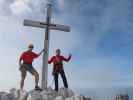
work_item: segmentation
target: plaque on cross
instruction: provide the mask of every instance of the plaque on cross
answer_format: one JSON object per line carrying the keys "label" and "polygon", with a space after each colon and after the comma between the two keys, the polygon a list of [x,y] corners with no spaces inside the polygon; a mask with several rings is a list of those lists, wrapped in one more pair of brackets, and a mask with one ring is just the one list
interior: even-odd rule
{"label": "plaque on cross", "polygon": [[69,26],[56,24],[51,23],[52,6],[53,5],[49,4],[48,3],[47,12],[46,22],[42,22],[29,20],[24,20],[24,26],[28,26],[41,28],[45,28],[45,33],[44,44],[44,48],[46,51],[45,55],[43,52],[43,59],[42,74],[42,81],[41,85],[42,89],[46,89],[47,88],[47,84],[48,70],[48,61],[49,47],[49,31],[52,30],[58,30],[68,32],[70,32],[70,28]]}

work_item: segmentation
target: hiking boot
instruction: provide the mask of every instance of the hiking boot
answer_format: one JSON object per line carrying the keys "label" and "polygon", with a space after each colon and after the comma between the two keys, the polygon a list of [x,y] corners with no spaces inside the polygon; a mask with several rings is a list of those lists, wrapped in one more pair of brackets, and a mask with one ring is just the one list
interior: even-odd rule
{"label": "hiking boot", "polygon": [[42,91],[42,90],[39,86],[35,86],[35,90]]}

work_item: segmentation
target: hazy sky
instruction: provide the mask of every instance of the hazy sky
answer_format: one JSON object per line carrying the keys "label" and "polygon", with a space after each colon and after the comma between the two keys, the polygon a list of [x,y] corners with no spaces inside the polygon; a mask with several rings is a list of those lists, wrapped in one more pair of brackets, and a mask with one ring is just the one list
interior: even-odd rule
{"label": "hazy sky", "polygon": [[[52,54],[53,55],[56,48],[61,48],[63,55],[68,56],[69,53],[72,53],[73,57],[70,63],[64,65],[69,84],[71,88],[76,89],[79,87],[81,88],[106,87],[122,87],[133,86],[133,49],[133,12],[133,0],[55,0],[51,0],[53,7],[53,11],[52,22],[60,24],[70,25],[72,32],[68,33],[56,31],[51,31],[50,38],[50,58]],[[43,48],[44,29],[25,27],[23,25],[23,21],[25,18],[34,20],[45,21],[46,15],[46,6],[47,0],[0,0],[0,48],[0,61],[1,65],[0,78],[0,90],[6,90],[12,87],[19,88],[20,73],[18,70],[18,61],[19,57],[23,51],[27,50],[27,45],[32,42],[35,46],[35,51],[38,52]],[[25,89],[32,89],[34,86],[34,81],[29,73],[25,83]],[[41,77],[42,57],[38,58],[40,59],[35,60],[34,65]],[[49,87],[52,81],[52,77],[51,74],[52,66],[49,66]],[[62,87],[62,83],[60,80],[61,85]]]}

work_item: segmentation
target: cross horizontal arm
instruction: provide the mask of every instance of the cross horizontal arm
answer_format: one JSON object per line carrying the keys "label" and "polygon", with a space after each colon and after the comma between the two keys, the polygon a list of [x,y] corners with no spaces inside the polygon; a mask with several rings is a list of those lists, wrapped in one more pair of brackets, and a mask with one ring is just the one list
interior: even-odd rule
{"label": "cross horizontal arm", "polygon": [[34,21],[30,20],[24,20],[24,26],[28,26],[42,28],[46,28],[47,26],[48,25],[50,29],[54,30],[58,30],[68,32],[70,32],[70,27],[65,25],[53,24],[49,24],[49,25],[45,22]]}

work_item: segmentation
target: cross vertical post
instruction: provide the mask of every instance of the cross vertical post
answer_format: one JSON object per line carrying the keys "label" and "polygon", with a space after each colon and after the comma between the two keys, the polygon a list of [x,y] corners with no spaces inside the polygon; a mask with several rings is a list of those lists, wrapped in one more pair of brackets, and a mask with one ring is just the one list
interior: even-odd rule
{"label": "cross vertical post", "polygon": [[45,32],[44,48],[46,51],[46,53],[43,53],[43,60],[42,73],[42,83],[41,86],[42,84],[42,89],[46,89],[47,88],[47,84],[48,72],[48,62],[49,48],[49,34],[50,36],[49,31],[50,31],[49,28],[51,21],[51,13],[52,9],[51,4],[48,4],[47,12],[47,16],[46,20],[47,18],[46,22],[47,24]]}

